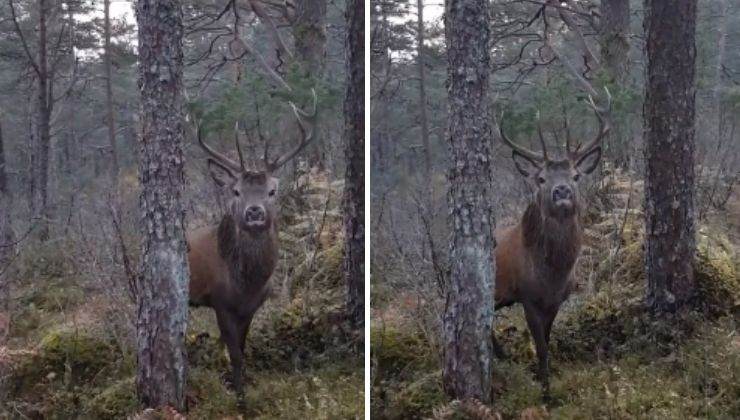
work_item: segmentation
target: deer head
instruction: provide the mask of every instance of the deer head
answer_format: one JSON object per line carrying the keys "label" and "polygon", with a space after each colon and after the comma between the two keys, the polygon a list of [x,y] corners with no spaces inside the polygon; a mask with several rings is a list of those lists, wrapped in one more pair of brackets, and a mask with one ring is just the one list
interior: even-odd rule
{"label": "deer head", "polygon": [[518,170],[535,189],[535,199],[546,216],[561,218],[573,216],[579,208],[579,183],[584,175],[588,175],[594,171],[601,157],[602,151],[601,142],[610,129],[609,115],[611,107],[611,96],[606,89],[606,105],[602,108],[597,106],[592,97],[589,97],[589,105],[594,111],[599,121],[599,130],[596,136],[584,146],[578,144],[572,150],[572,143],[566,121],[566,158],[552,158],[548,155],[544,137],[541,126],[538,120],[538,135],[542,150],[540,154],[511,141],[504,132],[501,124],[499,124],[499,134],[504,143],[512,149],[512,157]]}
{"label": "deer head", "polygon": [[224,201],[227,215],[231,217],[238,230],[254,235],[271,229],[277,214],[276,203],[279,181],[274,175],[282,166],[293,158],[310,143],[313,137],[313,126],[317,110],[317,94],[312,89],[312,103],[311,110],[307,112],[299,108],[293,102],[289,103],[296,119],[301,138],[296,146],[286,153],[272,160],[268,156],[268,147],[264,148],[261,168],[248,168],[241,149],[238,135],[239,131],[238,122],[235,128],[235,145],[240,162],[232,160],[211,147],[203,141],[200,128],[196,125],[198,142],[209,156],[207,160],[209,171]]}

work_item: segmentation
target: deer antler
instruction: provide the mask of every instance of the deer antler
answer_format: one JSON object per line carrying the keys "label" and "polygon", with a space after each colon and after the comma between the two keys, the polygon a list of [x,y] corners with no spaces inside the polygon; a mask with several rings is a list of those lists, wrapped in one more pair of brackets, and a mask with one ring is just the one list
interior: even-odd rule
{"label": "deer antler", "polygon": [[584,146],[578,145],[571,155],[571,158],[576,161],[598,146],[611,129],[610,115],[611,111],[612,97],[607,87],[604,86],[606,103],[604,107],[598,107],[595,102],[592,96],[589,96],[589,105],[593,110],[599,121],[599,130],[594,139],[593,139]]}
{"label": "deer antler", "polygon": [[245,160],[240,146],[239,135],[239,124],[238,119],[235,123],[234,132],[234,136],[235,146],[238,154],[240,166],[242,171],[246,172],[247,170],[245,163]]}
{"label": "deer antler", "polygon": [[[544,140],[544,137],[542,136],[541,127],[538,127],[538,131],[543,149],[543,153],[541,154],[533,151],[523,146],[517,144],[510,140],[504,132],[503,127],[503,122],[498,123],[498,129],[499,135],[503,142],[512,149],[518,153],[524,156],[537,162],[545,162],[547,158]],[[501,120],[503,120],[503,114],[502,112]]]}
{"label": "deer antler", "polygon": [[[315,120],[317,113],[317,96],[315,91],[312,87],[312,103],[311,110],[307,112],[297,107],[293,102],[289,102],[296,120],[301,135],[301,139],[298,145],[291,150],[271,162],[267,157],[267,153],[265,153],[265,166],[269,173],[277,170],[293,158],[304,148],[310,143],[313,138],[313,133]],[[309,128],[306,127],[306,120],[309,124]]]}
{"label": "deer antler", "polygon": [[[195,118],[192,118],[194,126],[195,126],[197,139],[201,147],[208,154],[216,161],[229,169],[239,172],[243,170],[243,164],[241,165],[235,162],[229,158],[217,151],[212,148],[205,143],[202,137],[202,132],[200,126]],[[237,149],[239,150],[240,160],[242,159],[241,152],[238,146],[238,140],[237,142]]]}
{"label": "deer antler", "polygon": [[544,161],[548,161],[549,159],[548,158],[546,144],[542,130],[542,126],[541,122],[540,113],[538,110],[536,115],[537,119],[537,126],[538,136],[541,144],[542,150],[542,154]]}

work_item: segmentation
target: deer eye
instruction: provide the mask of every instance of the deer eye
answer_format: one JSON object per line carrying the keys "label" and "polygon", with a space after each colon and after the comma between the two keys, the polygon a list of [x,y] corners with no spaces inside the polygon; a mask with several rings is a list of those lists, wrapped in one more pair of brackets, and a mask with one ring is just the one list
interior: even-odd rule
{"label": "deer eye", "polygon": [[546,181],[544,177],[540,176],[539,176],[537,180],[539,184],[544,184]]}
{"label": "deer eye", "polygon": [[275,196],[276,191],[277,190],[273,189],[269,191],[268,195],[271,197]]}
{"label": "deer eye", "polygon": [[240,196],[240,194],[239,190],[235,189],[233,191],[234,196]]}
{"label": "deer eye", "polygon": [[580,174],[576,173],[573,177],[573,180],[577,182],[577,180],[578,182],[580,178]]}

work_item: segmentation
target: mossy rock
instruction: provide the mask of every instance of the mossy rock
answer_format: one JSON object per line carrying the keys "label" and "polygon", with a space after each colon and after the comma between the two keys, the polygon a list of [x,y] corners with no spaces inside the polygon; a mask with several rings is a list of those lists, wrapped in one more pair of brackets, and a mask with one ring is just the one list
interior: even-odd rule
{"label": "mossy rock", "polygon": [[60,382],[69,387],[75,385],[87,385],[96,380],[102,380],[113,373],[120,370],[131,370],[130,360],[121,357],[120,352],[109,339],[97,337],[85,331],[56,330],[49,333],[42,339],[35,354],[22,361],[19,366],[13,373],[16,392],[23,393],[33,388],[47,386],[51,383]]}
{"label": "mossy rock", "polygon": [[404,373],[411,371],[425,370],[430,371],[435,370],[438,363],[436,352],[421,334],[411,331],[402,331],[396,328],[387,326],[371,328],[371,355],[374,365],[374,374],[378,376],[373,382],[391,377],[398,378],[403,377]]}
{"label": "mossy rock", "polygon": [[251,331],[247,339],[246,362],[248,367],[271,370],[290,370],[304,367],[350,350],[357,345],[356,341],[362,337],[352,333],[345,319],[343,305],[326,301],[316,302],[310,305],[306,303],[300,298],[296,298],[283,310],[277,313],[266,323]]}
{"label": "mossy rock", "polygon": [[136,394],[134,376],[116,381],[104,388],[96,392],[85,406],[85,415],[95,418],[103,419],[124,418],[135,411],[139,406]]}
{"label": "mossy rock", "polygon": [[390,379],[381,381],[373,386],[373,416],[389,419],[417,419],[428,418],[432,413],[434,408],[444,403],[447,399],[443,391],[441,371],[434,371],[430,372],[418,371],[415,376],[403,381],[397,381]]}

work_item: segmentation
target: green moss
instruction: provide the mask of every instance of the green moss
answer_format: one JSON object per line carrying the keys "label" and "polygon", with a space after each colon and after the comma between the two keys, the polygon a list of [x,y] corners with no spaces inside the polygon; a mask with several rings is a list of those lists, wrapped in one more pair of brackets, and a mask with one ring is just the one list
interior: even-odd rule
{"label": "green moss", "polygon": [[246,396],[247,418],[280,419],[342,419],[361,418],[364,414],[364,397],[362,392],[364,380],[361,358],[354,363],[346,364],[338,362],[331,366],[303,373],[256,373],[254,379],[254,386],[249,387]]}
{"label": "green moss", "polygon": [[206,333],[188,335],[186,339],[186,350],[188,357],[188,362],[190,366],[219,371],[224,372],[229,368],[229,362],[224,346],[218,337],[212,336]]}
{"label": "green moss", "polygon": [[191,407],[189,414],[191,418],[221,418],[237,412],[236,398],[234,392],[227,388],[223,378],[226,372],[217,370],[194,366],[189,370],[188,385],[188,389],[186,395]]}
{"label": "green moss", "polygon": [[372,403],[373,415],[380,418],[399,419],[430,417],[432,409],[445,401],[436,352],[421,335],[413,331],[402,331],[393,327],[386,326],[371,328],[372,392]]}
{"label": "green moss", "polygon": [[740,311],[740,280],[736,271],[734,250],[725,235],[715,232],[710,232],[707,228],[700,230],[698,235],[697,254],[695,272],[698,291],[698,305],[712,317],[717,317],[727,313]]}
{"label": "green moss", "polygon": [[13,374],[16,391],[22,393],[33,388],[46,387],[51,383],[60,382],[68,387],[88,384],[94,381],[103,379],[114,372],[131,369],[130,359],[121,358],[120,353],[109,340],[97,337],[84,331],[57,330],[47,334],[40,343],[35,354],[22,361]]}
{"label": "green moss", "polygon": [[416,419],[427,418],[432,414],[434,407],[444,403],[447,399],[443,391],[441,371],[427,373],[418,371],[412,373],[403,381],[397,381],[391,378],[380,381],[372,387],[373,394],[372,409],[373,415],[379,418],[394,419]]}
{"label": "green moss", "polygon": [[84,413],[93,418],[107,418],[111,419],[116,418],[124,418],[135,411],[139,406],[136,395],[135,386],[135,378],[132,377],[116,381],[92,395],[90,400],[85,405]]}
{"label": "green moss", "polygon": [[247,341],[246,352],[246,362],[248,367],[256,369],[289,371],[327,362],[337,357],[345,357],[353,348],[358,348],[362,338],[361,334],[352,332],[345,320],[343,305],[333,300],[318,300],[308,304],[301,298],[295,298],[285,309],[273,314],[267,322],[250,331]]}
{"label": "green moss", "polygon": [[495,406],[504,416],[515,418],[524,407],[529,407],[541,405],[541,387],[527,367],[528,366],[518,363],[512,363],[508,361],[497,361],[494,365],[493,380],[492,384],[494,396]]}
{"label": "green moss", "polygon": [[404,331],[388,326],[371,328],[371,356],[375,369],[374,373],[381,378],[392,377],[402,377],[406,371],[421,370],[436,370],[437,356],[435,351],[424,338],[421,334],[411,331]]}
{"label": "green moss", "polygon": [[313,287],[336,288],[343,285],[342,263],[343,255],[343,241],[336,241],[336,243],[326,249],[321,251],[314,257],[309,256],[300,264],[296,267],[294,280],[293,284],[295,288],[305,288],[312,284]]}
{"label": "green moss", "polygon": [[472,399],[463,401],[455,400],[441,407],[434,410],[433,420],[501,420],[500,414],[484,404],[477,400]]}
{"label": "green moss", "polygon": [[28,307],[35,308],[50,312],[57,312],[78,305],[84,301],[84,293],[81,287],[80,288],[73,279],[57,279],[44,279],[39,281],[31,287],[24,289],[24,293],[19,296],[19,303],[24,307]]}

